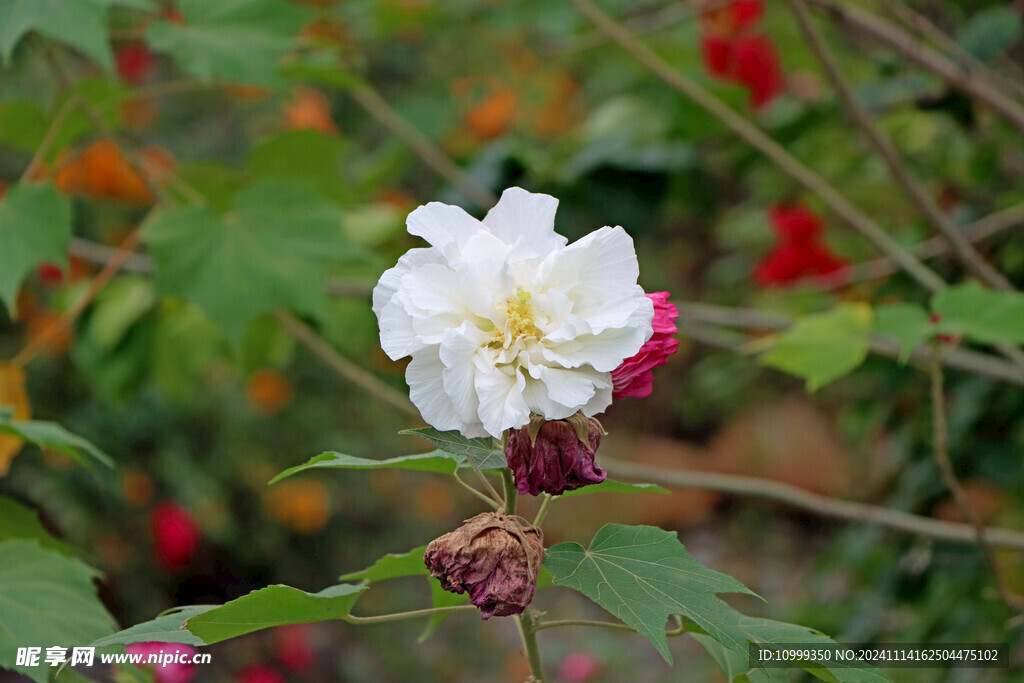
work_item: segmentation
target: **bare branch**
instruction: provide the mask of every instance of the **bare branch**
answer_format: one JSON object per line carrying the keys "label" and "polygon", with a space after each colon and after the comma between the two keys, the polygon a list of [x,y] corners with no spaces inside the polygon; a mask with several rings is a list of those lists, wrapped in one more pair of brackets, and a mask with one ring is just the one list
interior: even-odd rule
{"label": "bare branch", "polygon": [[[612,475],[632,480],[650,482],[678,488],[696,488],[736,495],[767,499],[805,510],[821,516],[881,526],[941,540],[969,544],[975,543],[975,531],[972,525],[938,520],[884,507],[834,498],[810,492],[788,484],[760,478],[727,474],[668,469],[607,458],[602,458],[601,465]],[[990,528],[985,531],[989,542],[997,546],[1024,550],[1024,533],[998,528]]]}
{"label": "bare branch", "polygon": [[791,155],[780,145],[697,83],[676,70],[635,38],[630,32],[599,9],[589,0],[572,0],[574,4],[604,32],[664,82],[718,118],[743,139],[763,153],[790,177],[818,195],[837,216],[872,242],[878,249],[892,258],[922,285],[933,292],[946,285],[940,277],[897,243],[874,221],[862,212],[822,177]]}

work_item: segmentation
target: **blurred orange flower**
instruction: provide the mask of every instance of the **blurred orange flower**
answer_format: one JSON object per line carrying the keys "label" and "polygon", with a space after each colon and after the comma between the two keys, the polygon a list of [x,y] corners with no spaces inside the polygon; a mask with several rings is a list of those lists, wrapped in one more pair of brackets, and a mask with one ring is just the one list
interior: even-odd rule
{"label": "blurred orange flower", "polygon": [[261,369],[252,373],[247,380],[245,392],[247,397],[251,404],[257,411],[267,415],[276,414],[285,408],[292,400],[294,396],[294,389],[288,378],[275,370],[267,369]]}
{"label": "blurred orange flower", "polygon": [[264,507],[267,515],[298,533],[315,533],[325,526],[329,516],[329,504],[327,492],[323,485],[317,481],[309,479],[297,479],[277,484],[268,489],[263,499]]}
{"label": "blurred orange flower", "polygon": [[284,115],[284,123],[286,128],[293,130],[311,129],[327,135],[337,135],[339,131],[330,114],[330,107],[327,99],[320,91],[308,86],[301,86],[294,89],[292,100],[285,106]]}
{"label": "blurred orange flower", "polygon": [[[25,386],[25,375],[21,367],[8,363],[0,363],[0,404],[13,409],[13,417],[18,420],[28,420],[31,416],[31,409]],[[21,449],[24,444],[23,440],[15,436],[7,434],[0,434],[0,476],[6,475],[13,459]]]}
{"label": "blurred orange flower", "polygon": [[[57,161],[54,182],[58,189],[65,194],[83,196],[95,199],[112,200],[131,205],[153,204],[154,198],[146,182],[132,166],[119,146],[113,140],[101,139],[81,151],[72,153],[62,152]],[[166,171],[171,163],[169,154],[154,147],[140,152],[147,173],[160,169]]]}

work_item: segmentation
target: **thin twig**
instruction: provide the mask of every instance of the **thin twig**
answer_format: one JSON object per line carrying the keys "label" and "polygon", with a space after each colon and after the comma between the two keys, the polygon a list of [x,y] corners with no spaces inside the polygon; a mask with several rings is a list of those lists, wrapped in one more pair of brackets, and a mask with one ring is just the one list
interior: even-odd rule
{"label": "thin twig", "polygon": [[474,469],[475,474],[487,490],[491,497],[496,501],[502,501],[502,496],[497,491],[484,473],[479,470]]}
{"label": "thin twig", "polygon": [[[1024,202],[991,214],[958,229],[964,238],[971,243],[978,242],[1011,228],[1019,226],[1024,222]],[[850,266],[845,277],[834,285],[820,285],[827,288],[833,288],[856,282],[860,282],[882,278],[897,272],[901,268],[887,255],[874,260]],[[922,260],[944,255],[948,250],[948,243],[943,236],[935,236],[911,246],[909,250]]]}
{"label": "thin twig", "polygon": [[459,605],[453,606],[428,608],[398,613],[363,617],[349,614],[339,617],[344,621],[356,624],[363,624],[384,623],[440,614],[462,611],[471,611],[479,609],[473,605]]}
{"label": "thin twig", "polygon": [[[610,474],[635,481],[651,482],[678,488],[695,488],[771,500],[811,512],[816,515],[881,526],[940,540],[969,544],[976,543],[976,531],[971,525],[933,519],[893,509],[820,495],[788,484],[760,478],[737,475],[669,469],[627,462],[606,457],[602,461],[602,465]],[[990,545],[1024,550],[1024,533],[1000,528],[990,528],[985,531]]]}
{"label": "thin twig", "polygon": [[956,63],[918,41],[894,24],[850,5],[832,0],[806,0],[810,3],[824,10],[830,17],[843,25],[872,38],[898,51],[911,61],[943,78],[948,84],[977,98],[1018,128],[1024,132],[1024,107],[1005,95],[1002,91],[975,77],[972,70]]}
{"label": "thin twig", "polygon": [[[751,339],[747,336],[721,329],[720,325],[750,329],[785,330],[793,323],[787,316],[750,309],[736,308],[697,303],[683,302],[676,304],[680,317],[678,323],[681,333],[694,340],[731,351],[742,351]],[[1014,365],[991,355],[966,349],[956,348],[945,354],[943,361],[948,367],[973,373],[1013,384],[1024,385],[1024,374]],[[873,353],[895,359],[903,357],[897,342],[872,334],[868,340],[869,350]],[[911,353],[909,361],[918,367],[926,367],[931,353],[927,346],[922,346]]]}
{"label": "thin twig", "polygon": [[278,321],[284,329],[302,343],[318,358],[345,380],[361,388],[373,396],[387,403],[408,416],[419,418],[419,412],[405,394],[391,387],[374,375],[342,356],[321,337],[290,313],[279,309],[275,314]]}
{"label": "thin twig", "polygon": [[460,169],[449,157],[424,135],[407,121],[384,100],[377,91],[368,85],[360,85],[346,91],[353,99],[386,128],[403,140],[421,160],[443,177],[454,187],[479,206],[489,208],[497,202],[497,196]]}
{"label": "thin twig", "polygon": [[933,455],[947,487],[953,495],[955,501],[961,512],[973,528],[974,540],[990,569],[1000,598],[1008,606],[1018,609],[1024,609],[1024,602],[1012,594],[1007,586],[990,543],[989,532],[968,498],[964,489],[958,479],[948,455],[948,433],[946,421],[943,368],[941,359],[942,347],[936,344],[933,350],[933,356],[929,369],[931,393],[933,443]]}
{"label": "thin twig", "polygon": [[[622,23],[636,35],[644,35],[668,29],[677,24],[691,21],[735,2],[735,0],[708,0],[695,9],[682,2],[674,3],[650,12],[624,19]],[[569,41],[541,49],[542,54],[562,55],[580,52],[600,47],[609,41],[608,36],[599,30],[595,30]]]}
{"label": "thin twig", "polygon": [[42,330],[39,335],[31,339],[25,347],[12,359],[11,364],[17,367],[23,367],[33,360],[52,338],[63,330],[68,328],[95,298],[119,269],[122,261],[130,255],[138,241],[139,227],[129,233],[121,243],[113,256],[104,268],[92,279],[86,292],[69,308],[59,317]]}
{"label": "thin twig", "polygon": [[723,122],[738,135],[771,159],[783,172],[819,196],[835,214],[873,243],[881,251],[895,260],[913,277],[931,292],[945,287],[943,279],[897,243],[873,220],[863,213],[821,176],[794,157],[783,147],[700,85],[675,69],[638,40],[627,30],[588,0],[571,0],[575,5],[603,31],[660,79]]}
{"label": "thin twig", "polygon": [[931,224],[948,242],[953,252],[969,269],[989,286],[1006,291],[1014,289],[1008,280],[980,257],[909,170],[890,140],[882,134],[867,108],[859,101],[829,48],[811,21],[804,0],[788,0],[806,41],[820,63],[856,125],[887,166],[892,176],[910,197]]}
{"label": "thin twig", "polygon": [[458,476],[457,472],[453,472],[451,476],[459,486],[494,508],[497,509],[501,507],[501,501],[494,499],[479,491],[468,484]]}
{"label": "thin twig", "polygon": [[[937,26],[928,17],[901,1],[884,0],[880,6],[946,51],[956,60],[972,71],[975,76],[987,79],[995,87],[1011,90],[1019,97],[1024,96],[1024,84],[1012,78],[1007,77],[989,66],[969,52]],[[1015,69],[1016,65],[1008,59],[1000,66]]]}
{"label": "thin twig", "polygon": [[78,95],[72,92],[57,112],[51,122],[39,146],[36,150],[25,170],[19,178],[19,182],[24,182],[32,178],[37,169],[41,167],[58,134],[65,124],[68,117],[77,106]]}

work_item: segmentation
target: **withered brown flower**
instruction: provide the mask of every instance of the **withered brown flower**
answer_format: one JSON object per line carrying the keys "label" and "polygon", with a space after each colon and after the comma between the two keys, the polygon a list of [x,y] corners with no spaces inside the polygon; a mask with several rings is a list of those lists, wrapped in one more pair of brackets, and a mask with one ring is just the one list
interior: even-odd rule
{"label": "withered brown flower", "polygon": [[460,594],[468,592],[472,603],[481,609],[481,617],[485,620],[493,616],[505,616],[522,613],[533,597],[544,552],[542,531],[519,516],[488,512],[466,520],[463,526],[432,541],[424,552],[424,561],[432,576],[439,578],[444,590]]}
{"label": "withered brown flower", "polygon": [[537,495],[542,492],[557,495],[586,485],[600,483],[606,479],[607,473],[595,464],[595,453],[600,443],[603,430],[597,421],[578,413],[567,419],[547,421],[536,415],[531,415],[531,421],[525,428],[510,430],[505,451],[508,465],[513,471],[517,488],[520,494]]}

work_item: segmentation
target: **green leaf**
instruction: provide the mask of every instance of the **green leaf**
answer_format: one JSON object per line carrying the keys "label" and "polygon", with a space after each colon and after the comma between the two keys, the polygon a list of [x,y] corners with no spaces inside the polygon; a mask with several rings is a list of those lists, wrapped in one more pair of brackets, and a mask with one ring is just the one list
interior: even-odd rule
{"label": "green leaf", "polygon": [[942,289],[934,295],[931,301],[932,310],[941,317],[935,327],[936,331],[951,334],[962,334],[977,342],[988,343],[1024,344],[1024,293],[987,290],[975,283],[967,283]]}
{"label": "green leaf", "polygon": [[340,67],[337,55],[327,52],[316,52],[303,55],[298,59],[289,61],[278,69],[281,76],[304,83],[316,83],[342,89],[349,89],[365,85],[364,81],[355,74]]}
{"label": "green leaf", "polygon": [[364,585],[340,584],[315,593],[310,593],[284,585],[276,585],[257,590],[223,605],[188,618],[185,623],[188,630],[208,645],[259,630],[284,625],[342,619],[347,616],[360,594],[368,588]]}
{"label": "green leaf", "polygon": [[170,54],[187,72],[206,82],[220,80],[237,83],[275,84],[277,61],[297,45],[297,32],[313,16],[310,12],[283,0],[180,0],[178,6],[187,23],[181,24],[164,20],[152,22],[147,31],[147,39],[152,49]]}
{"label": "green leaf", "polygon": [[32,101],[15,100],[3,104],[0,108],[0,141],[14,148],[30,153],[34,152],[40,145],[46,134],[48,126],[45,113],[39,105]]}
{"label": "green leaf", "polygon": [[338,580],[343,581],[361,580],[368,582],[380,581],[392,578],[419,575],[429,575],[423,557],[427,546],[423,545],[401,554],[387,554],[365,569],[340,576]]}
{"label": "green leaf", "polygon": [[957,36],[957,42],[967,51],[982,60],[989,60],[999,55],[1024,37],[1024,31],[1020,14],[1009,6],[994,7],[978,12],[972,16]]}
{"label": "green leaf", "polygon": [[5,496],[0,496],[0,541],[5,541],[13,539],[34,540],[43,548],[55,551],[70,557],[76,557],[78,553],[75,549],[54,537],[43,527],[35,511]]}
{"label": "green leaf", "polygon": [[37,445],[57,451],[73,459],[81,464],[89,464],[86,455],[108,467],[113,467],[113,460],[89,441],[67,431],[57,423],[42,421],[21,421],[13,419],[11,411],[0,408],[0,432],[10,434]]}
{"label": "green leaf", "polygon": [[95,641],[91,644],[96,647],[143,642],[159,642],[185,644],[196,646],[205,645],[202,640],[183,627],[185,621],[204,612],[217,608],[217,605],[197,605],[177,608],[150,621],[138,624]]}
{"label": "green leaf", "polygon": [[489,437],[481,438],[466,438],[456,431],[441,432],[433,428],[422,428],[402,430],[401,434],[417,436],[426,440],[440,449],[450,454],[466,456],[476,470],[487,469],[500,469],[507,466],[506,458],[499,448],[496,448],[494,439]]}
{"label": "green leaf", "polygon": [[93,59],[109,72],[113,71],[113,60],[107,36],[107,13],[110,6],[117,5],[148,9],[154,5],[147,0],[0,0],[0,55],[5,65],[9,64],[14,48],[23,36],[34,31],[46,37],[72,46]]}
{"label": "green leaf", "polygon": [[62,264],[67,264],[67,250],[71,235],[71,205],[67,198],[60,195],[50,183],[18,185],[9,189],[0,207],[0,300],[4,301],[9,311],[13,313],[15,296],[26,274],[40,262],[47,261]]}
{"label": "green leaf", "polygon": [[899,303],[890,305],[880,306],[875,309],[875,315],[873,331],[877,334],[893,339],[899,344],[900,350],[899,361],[904,364],[916,348],[930,339],[935,332],[935,326],[931,323],[929,314],[922,308],[912,304]]}
{"label": "green leaf", "polygon": [[682,614],[694,622],[717,641],[733,649],[746,647],[746,638],[731,620],[730,607],[717,597],[717,593],[753,593],[736,579],[703,567],[687,552],[675,533],[649,526],[628,526],[608,523],[596,534],[588,550],[575,543],[561,543],[548,550],[544,562],[552,574],[555,585],[566,586],[582,593],[652,642],[664,659],[671,664],[672,657],[667,647],[665,628],[668,616]]}
{"label": "green leaf", "polygon": [[[834,645],[835,641],[813,629],[794,624],[747,616],[730,607],[732,621],[738,630],[742,632],[749,642],[769,646],[783,646],[789,643],[802,644],[806,647],[814,645]],[[727,648],[706,634],[693,633],[692,637],[700,643],[717,662],[729,681],[786,683],[791,680],[791,668],[778,668],[751,667],[749,663],[749,651],[746,644],[741,648]],[[880,683],[892,680],[883,671],[868,667],[853,667],[851,663],[831,661],[827,665],[809,662],[794,662],[794,667],[799,666],[818,678],[831,683]]]}
{"label": "green leaf", "polygon": [[800,317],[788,330],[771,339],[772,346],[759,359],[761,364],[776,368],[805,379],[808,391],[814,391],[828,383],[850,372],[862,363],[868,353],[868,334],[872,321],[872,311],[868,305],[860,303],[844,303],[827,312]]}
{"label": "green leaf", "polygon": [[626,493],[643,493],[647,492],[667,494],[671,491],[657,485],[648,483],[633,483],[623,482],[607,479],[600,483],[586,486],[563,493],[558,497],[562,498],[597,493],[611,492]]}
{"label": "green leaf", "polygon": [[39,681],[47,680],[51,671],[49,666],[28,667],[15,666],[18,647],[84,646],[116,629],[117,625],[98,599],[93,581],[99,572],[76,560],[42,547],[36,542],[29,540],[11,540],[0,543],[0,667],[12,669]]}
{"label": "green leaf", "polygon": [[223,217],[204,207],[176,208],[163,212],[148,223],[141,234],[154,258],[157,289],[163,294],[176,295],[197,305],[237,343],[241,342],[253,318],[262,313],[284,307],[315,314],[327,309],[325,282],[331,262],[346,253],[337,207],[322,200],[311,187],[293,182],[268,180],[254,183],[235,197],[234,211]]}
{"label": "green leaf", "polygon": [[316,188],[323,196],[340,201],[344,198],[342,191],[344,184],[341,177],[342,158],[347,148],[346,142],[336,136],[330,136],[311,130],[284,131],[263,141],[252,150],[248,165],[250,173],[254,178],[274,178],[289,179],[307,183]]}
{"label": "green leaf", "polygon": [[358,457],[335,452],[326,452],[315,457],[306,463],[284,470],[268,483],[273,484],[296,473],[315,468],[364,469],[401,469],[452,474],[465,462],[463,457],[437,450],[429,453],[396,457],[380,460]]}

